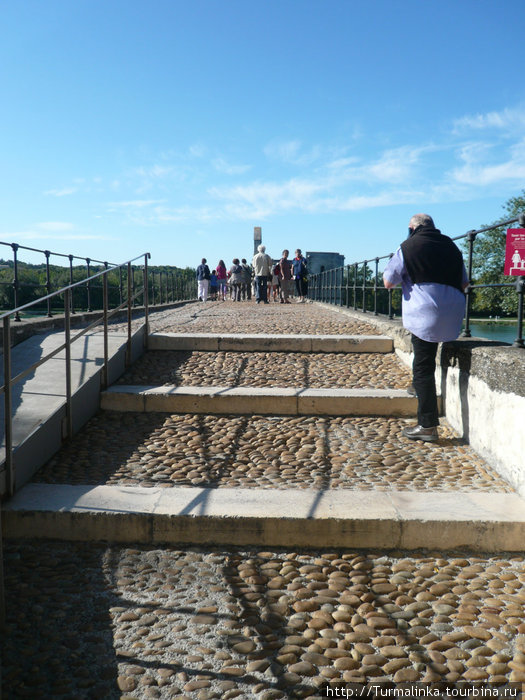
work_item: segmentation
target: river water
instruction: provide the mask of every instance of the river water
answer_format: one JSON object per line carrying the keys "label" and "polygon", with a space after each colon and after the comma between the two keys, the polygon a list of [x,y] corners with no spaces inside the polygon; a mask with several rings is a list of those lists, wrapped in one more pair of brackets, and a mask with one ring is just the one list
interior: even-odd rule
{"label": "river water", "polygon": [[475,337],[485,338],[491,340],[507,342],[512,344],[515,340],[517,336],[517,324],[508,325],[504,325],[497,322],[493,323],[476,323],[475,321],[470,323],[471,335]]}

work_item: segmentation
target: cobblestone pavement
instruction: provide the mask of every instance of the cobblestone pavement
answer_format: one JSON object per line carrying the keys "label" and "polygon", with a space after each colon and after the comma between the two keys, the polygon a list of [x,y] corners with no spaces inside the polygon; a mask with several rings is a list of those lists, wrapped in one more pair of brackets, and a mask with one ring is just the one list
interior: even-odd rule
{"label": "cobblestone pavement", "polygon": [[395,354],[365,353],[344,354],[340,353],[235,352],[166,351],[150,351],[137,361],[129,371],[119,380],[118,384],[155,385],[167,384],[188,386],[192,385],[274,387],[347,388],[406,389],[411,383],[411,373],[399,360]]}
{"label": "cobblestone pavement", "polygon": [[106,412],[93,418],[83,430],[36,474],[33,480],[48,483],[192,486],[279,488],[326,488],[420,490],[463,490],[513,491],[493,469],[444,424],[439,443],[412,442],[399,433],[408,422],[398,419],[355,417],[218,416],[210,415]]}
{"label": "cobblestone pavement", "polygon": [[[524,555],[382,551],[265,551],[259,548],[164,548],[24,540],[4,544],[7,622],[2,659],[2,698],[132,700],[150,698],[272,700],[303,697],[320,698],[324,684],[403,682],[525,682],[525,559]],[[181,415],[108,412],[97,416],[37,474],[36,480],[55,483],[280,488],[319,488],[511,491],[510,487],[444,423],[438,444],[411,442],[399,435],[407,420],[379,418]],[[227,304],[190,305],[152,315],[152,329],[194,332],[246,332],[378,333],[367,325],[314,306]],[[275,361],[264,373],[275,381],[319,380],[338,381],[337,372],[296,357],[291,361]],[[148,377],[149,372],[187,384],[188,369],[208,378],[200,353],[192,353],[175,367],[169,358],[161,368],[154,358],[135,368],[130,376]],[[250,383],[268,361],[258,352],[232,366],[230,353],[218,354],[212,375]],[[386,382],[407,382],[407,374],[384,357],[369,375],[384,374]],[[341,377],[358,385],[364,375],[363,357],[341,366]]]}
{"label": "cobblestone pavement", "polygon": [[[237,303],[229,301],[225,302],[212,302],[187,304],[179,308],[153,313],[150,317],[151,330],[159,332],[196,333],[238,333],[247,334],[258,333],[281,334],[320,334],[380,335],[379,331],[371,324],[310,303],[283,305],[273,302],[266,305],[257,305],[254,301]],[[115,324],[116,328],[123,324]]]}
{"label": "cobblestone pavement", "polygon": [[265,700],[301,697],[320,698],[323,685],[415,681],[525,682],[525,560],[523,556],[386,552],[311,551],[299,552],[223,549],[130,548],[69,543],[10,543],[6,549],[7,634],[3,657],[3,698],[85,699],[174,698],[202,700],[235,698]]}

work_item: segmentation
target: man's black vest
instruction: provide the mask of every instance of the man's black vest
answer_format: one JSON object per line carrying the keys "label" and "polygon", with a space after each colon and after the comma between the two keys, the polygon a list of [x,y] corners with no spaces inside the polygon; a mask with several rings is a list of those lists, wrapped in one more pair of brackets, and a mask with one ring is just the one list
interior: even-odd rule
{"label": "man's black vest", "polygon": [[460,250],[450,238],[444,235],[438,230],[429,226],[419,226],[410,237],[401,244],[404,261],[409,277],[414,284],[429,283],[436,283],[448,285],[463,291],[463,259]]}

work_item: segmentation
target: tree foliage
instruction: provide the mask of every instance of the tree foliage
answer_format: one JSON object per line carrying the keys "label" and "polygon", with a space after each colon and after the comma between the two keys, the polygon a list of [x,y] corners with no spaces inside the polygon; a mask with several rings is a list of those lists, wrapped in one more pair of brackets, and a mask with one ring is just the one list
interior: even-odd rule
{"label": "tree foliage", "polygon": [[[525,212],[525,189],[521,194],[508,200],[503,207],[506,214],[492,224],[495,228],[477,235],[473,244],[472,271],[473,284],[490,284],[511,283],[515,282],[516,278],[503,275],[505,254],[506,236],[506,226],[498,226],[498,223],[509,220]],[[473,291],[472,311],[484,315],[515,315],[517,311],[517,295],[514,289],[510,288],[491,288],[477,289]],[[463,244],[464,251],[468,253],[468,244],[465,240]]]}
{"label": "tree foliage", "polygon": [[[70,284],[70,267],[50,265],[50,280],[48,289],[45,264],[37,265],[18,261],[18,283],[17,306],[21,306],[37,300]],[[192,297],[195,291],[195,270],[191,268],[183,268],[167,266],[149,266],[149,296],[157,303]],[[13,309],[15,305],[14,284],[14,261],[0,259],[0,309],[4,310]],[[108,273],[109,308],[117,307],[121,301],[121,284],[124,301],[127,296],[127,269],[123,268],[121,277],[116,269]],[[102,276],[90,282],[90,309],[101,309],[103,305],[103,285]],[[86,310],[88,306],[88,294],[87,285],[80,285],[73,290],[73,302],[76,310]],[[85,280],[87,276],[86,266],[73,266],[73,283]],[[136,291],[142,287],[143,271],[139,268],[133,268],[133,276]],[[58,313],[63,310],[63,295],[58,295],[52,299],[52,310]],[[47,313],[47,306],[45,302],[34,307],[33,313]],[[90,271],[91,276],[103,271],[104,267],[92,265]],[[142,299],[138,298],[137,304],[142,304]]]}

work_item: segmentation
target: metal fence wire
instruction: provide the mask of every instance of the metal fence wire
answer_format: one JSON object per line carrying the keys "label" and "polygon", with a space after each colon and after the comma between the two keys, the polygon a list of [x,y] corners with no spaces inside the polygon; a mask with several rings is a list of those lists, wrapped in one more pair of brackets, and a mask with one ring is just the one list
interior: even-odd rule
{"label": "metal fence wire", "polygon": [[[105,261],[69,254],[59,253],[1,241],[0,246],[10,250],[10,261],[2,268],[12,271],[12,278],[7,279],[7,273],[0,280],[0,288],[5,289],[4,309],[17,309],[25,304],[23,297],[30,295],[32,302],[36,293],[39,297],[31,308],[31,313],[52,317],[54,313],[64,313],[61,305],[57,307],[57,300],[52,293],[63,288],[68,284],[71,288],[70,309],[71,314],[83,311],[91,311],[102,308],[103,285],[94,268],[102,266],[104,270],[114,271],[114,275],[107,278],[110,297],[122,303],[125,296],[127,284],[127,268]],[[176,302],[195,298],[194,282],[183,275],[174,271],[158,270],[151,268],[148,281],[150,301],[151,305]],[[19,251],[24,251],[40,254],[45,265],[45,277],[42,282],[30,282],[24,280],[24,275],[30,268],[20,260]],[[141,282],[141,270],[134,265],[131,270],[132,290]],[[61,274],[57,274],[51,263],[52,258],[69,261]],[[20,311],[14,314],[14,322],[21,321]],[[44,311],[34,308],[44,306]]]}
{"label": "metal fence wire", "polygon": [[[386,315],[389,319],[393,319],[396,311],[400,312],[401,305],[400,288],[386,289],[379,271],[380,262],[391,258],[393,253],[380,256],[309,275],[309,284],[308,295],[310,299],[377,315]],[[469,281],[469,285],[465,293],[465,316],[463,337],[471,337],[470,324],[473,298],[477,290],[488,288],[498,288],[512,290],[517,294],[517,335],[513,347],[525,348],[525,341],[523,336],[525,276],[518,276],[514,282],[487,284],[474,284],[472,279],[474,250],[477,236],[486,232],[517,223],[525,229],[525,214],[521,214],[517,217],[452,238],[452,240],[467,240],[468,250],[466,267]]]}

